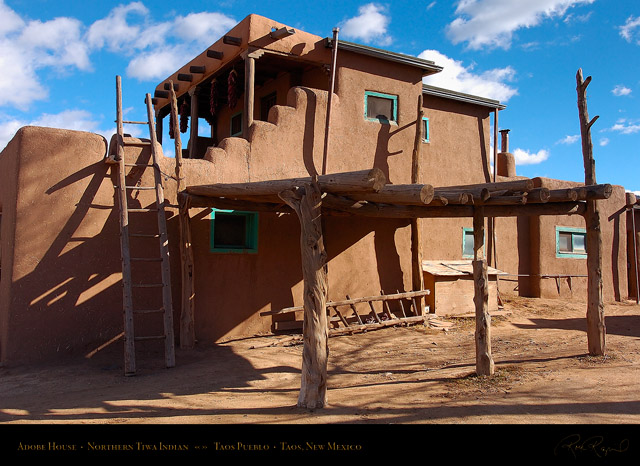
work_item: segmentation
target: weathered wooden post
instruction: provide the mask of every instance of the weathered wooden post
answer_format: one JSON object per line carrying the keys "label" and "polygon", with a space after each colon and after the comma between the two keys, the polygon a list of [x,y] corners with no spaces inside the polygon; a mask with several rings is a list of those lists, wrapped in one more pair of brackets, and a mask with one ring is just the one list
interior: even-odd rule
{"label": "weathered wooden post", "polygon": [[475,206],[473,216],[474,246],[473,274],[474,280],[474,295],[476,326],[475,340],[476,350],[476,371],[477,375],[492,375],[494,372],[494,363],[491,352],[491,318],[488,309],[488,283],[487,262],[484,253],[484,240],[485,236],[484,219],[484,210],[482,206]]}
{"label": "weathered wooden post", "polygon": [[[592,199],[586,199],[587,208],[585,219],[587,230],[586,239],[588,282],[587,329],[589,355],[604,355],[606,347],[605,342],[606,329],[604,319],[603,287],[602,272],[602,245],[600,217],[597,201]],[[590,120],[587,112],[586,90],[591,80],[590,76],[583,80],[582,69],[579,69],[576,75],[579,113],[581,132],[583,157],[585,173],[585,185],[596,185],[595,164],[590,129],[598,118],[597,116]]]}
{"label": "weathered wooden post", "polygon": [[[421,229],[421,219],[416,217],[411,219],[411,240],[412,262],[412,279],[413,291],[418,291],[422,290],[424,286],[424,282],[422,266]],[[423,97],[421,93],[418,100],[416,128],[414,147],[412,157],[411,184],[415,184],[419,183],[420,177],[420,150],[423,138],[423,118],[424,114],[423,103]],[[417,308],[416,310],[418,315],[424,315],[423,297],[416,297],[416,304]]]}
{"label": "weathered wooden post", "polygon": [[324,407],[327,403],[327,367],[329,350],[328,345],[328,330],[326,310],[327,292],[326,254],[324,246],[321,216],[321,193],[317,182],[308,182],[298,187],[279,193],[279,197],[297,213],[301,227],[301,235],[300,240],[304,287],[303,349],[301,388],[297,405],[301,407],[311,409]]}
{"label": "weathered wooden post", "polygon": [[183,192],[178,193],[180,232],[181,267],[182,279],[182,299],[180,325],[180,346],[184,349],[192,349],[195,345],[195,334],[194,315],[195,309],[194,262],[192,244],[191,229],[189,211],[191,202],[190,197]]}
{"label": "weathered wooden post", "polygon": [[170,96],[171,110],[170,108],[172,123],[172,131],[174,136],[175,156],[175,172],[177,183],[177,192],[179,192],[183,189],[182,182],[182,145],[180,133],[177,99],[174,87],[173,81],[169,80],[170,88]]}

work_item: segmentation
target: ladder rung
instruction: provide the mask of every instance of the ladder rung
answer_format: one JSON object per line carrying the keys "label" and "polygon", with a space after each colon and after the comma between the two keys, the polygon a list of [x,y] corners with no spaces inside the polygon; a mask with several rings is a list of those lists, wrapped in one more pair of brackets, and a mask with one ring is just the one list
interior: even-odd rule
{"label": "ladder rung", "polygon": [[164,312],[164,308],[160,308],[162,309],[141,310],[134,310],[133,312],[137,314],[145,314],[156,313],[160,313]]}
{"label": "ladder rung", "polygon": [[131,261],[145,261],[158,262],[164,260],[161,258],[131,258]]}
{"label": "ladder rung", "polygon": [[152,167],[155,165],[153,164],[134,163],[126,163],[123,165],[130,167]]}
{"label": "ladder rung", "polygon": [[130,212],[149,212],[158,211],[158,209],[156,208],[137,208],[133,209],[127,209],[129,213]]}
{"label": "ladder rung", "polygon": [[155,288],[162,287],[165,285],[161,283],[159,284],[134,284],[130,285],[133,287],[140,288]]}
{"label": "ladder rung", "polygon": [[136,233],[132,233],[128,236],[132,237],[136,237],[155,238],[160,238],[161,235],[157,234],[146,234]]}
{"label": "ladder rung", "polygon": [[158,336],[144,336],[136,337],[133,339],[137,341],[150,340],[164,339],[167,338],[163,335],[160,335]]}
{"label": "ladder rung", "polygon": [[154,190],[157,188],[154,186],[126,186],[127,189],[138,190]]}
{"label": "ladder rung", "polygon": [[[148,124],[148,121],[122,121],[123,124]],[[113,122],[116,122],[117,124],[117,120]]]}

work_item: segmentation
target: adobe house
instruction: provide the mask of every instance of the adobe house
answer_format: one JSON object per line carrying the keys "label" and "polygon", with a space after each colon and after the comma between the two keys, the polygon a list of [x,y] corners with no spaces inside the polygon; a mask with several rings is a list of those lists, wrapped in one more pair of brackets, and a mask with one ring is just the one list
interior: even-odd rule
{"label": "adobe house", "polygon": [[[299,326],[305,304],[305,257],[301,238],[300,187],[317,186],[322,197],[322,214],[314,220],[322,247],[317,250],[327,284],[321,292],[330,311],[328,327],[337,332],[342,324],[383,325],[387,322],[425,320],[423,261],[471,260],[483,257],[506,276],[499,279],[499,292],[534,296],[574,295],[586,299],[585,202],[598,198],[602,231],[604,299],[626,299],[629,294],[627,237],[635,237],[626,222],[631,200],[620,186],[574,184],[556,180],[517,177],[505,146],[494,173],[489,162],[491,121],[505,106],[496,101],[423,85],[422,78],[442,70],[436,63],[387,51],[309,34],[256,15],[250,15],[205,51],[157,85],[150,103],[154,128],[147,140],[120,134],[108,142],[96,134],[36,127],[21,128],[0,155],[1,256],[0,309],[0,357],[3,365],[39,361],[71,354],[91,354],[106,345],[120,344],[123,337],[123,269],[121,259],[119,190],[124,181],[130,210],[131,250],[143,257],[157,256],[157,243],[144,243],[142,235],[156,235],[157,216],[144,212],[156,204],[156,195],[145,187],[161,185],[170,265],[170,306],[158,302],[157,290],[141,288],[134,292],[135,305],[143,309],[170,308],[177,342],[186,347]],[[144,261],[129,277],[134,286],[158,282],[160,272]],[[168,126],[176,144],[176,158],[164,157],[160,144]],[[158,322],[142,316],[135,333],[154,332]]]}

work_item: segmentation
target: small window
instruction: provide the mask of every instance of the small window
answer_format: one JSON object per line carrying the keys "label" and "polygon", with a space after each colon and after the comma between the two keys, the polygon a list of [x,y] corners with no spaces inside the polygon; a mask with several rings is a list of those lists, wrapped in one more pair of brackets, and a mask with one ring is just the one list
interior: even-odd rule
{"label": "small window", "polygon": [[261,99],[260,108],[261,115],[260,119],[263,121],[268,121],[269,110],[276,105],[277,99],[277,93],[273,93],[266,96]]}
{"label": "small window", "polygon": [[556,256],[560,258],[587,258],[586,243],[586,229],[580,228],[558,227],[556,229]]}
{"label": "small window", "polygon": [[211,229],[210,248],[211,252],[226,253],[257,253],[258,220],[258,212],[248,212],[214,209],[211,214]]}
{"label": "small window", "polygon": [[243,130],[242,125],[242,118],[243,120],[242,112],[241,112],[234,114],[231,118],[231,128],[230,130],[231,136],[238,136],[242,135]]}
{"label": "small window", "polygon": [[381,123],[397,123],[397,96],[390,95],[369,91],[365,91],[365,119],[372,121],[377,121]]}
{"label": "small window", "polygon": [[473,228],[463,228],[463,245],[462,258],[474,258],[474,235]]}
{"label": "small window", "polygon": [[423,117],[422,139],[422,142],[426,143],[430,142],[429,127],[429,120],[427,117]]}

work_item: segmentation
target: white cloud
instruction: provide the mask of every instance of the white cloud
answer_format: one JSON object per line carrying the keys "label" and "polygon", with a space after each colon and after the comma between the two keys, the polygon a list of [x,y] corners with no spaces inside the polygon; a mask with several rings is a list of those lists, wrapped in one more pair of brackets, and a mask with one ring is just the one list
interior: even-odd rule
{"label": "white cloud", "polygon": [[627,122],[623,120],[621,120],[608,129],[611,131],[618,132],[622,134],[631,134],[635,133],[640,132],[640,124],[636,124]]}
{"label": "white cloud", "polygon": [[464,67],[462,62],[453,59],[435,50],[425,50],[417,57],[433,61],[444,69],[440,72],[424,78],[424,83],[438,87],[454,90],[460,92],[484,97],[506,102],[513,96],[517,94],[517,89],[506,83],[515,79],[515,70],[510,67],[493,69],[477,74],[473,74],[473,66]]}
{"label": "white cloud", "polygon": [[578,141],[579,140],[581,136],[579,135],[567,135],[562,139],[557,142],[557,144],[565,144],[569,145],[574,143]]}
{"label": "white cloud", "polygon": [[179,38],[189,41],[196,41],[204,45],[209,45],[222,36],[236,24],[235,20],[221,13],[209,12],[203,12],[199,13],[193,13],[183,17],[182,16],[175,18],[173,30]]}
{"label": "white cloud", "polygon": [[[114,131],[100,128],[100,122],[94,119],[88,111],[76,109],[72,110],[66,110],[56,114],[43,114],[39,117],[29,121],[25,121],[17,119],[4,118],[4,121],[0,121],[0,151],[9,142],[20,128],[26,126],[37,126],[66,129],[90,132],[100,134],[109,140]],[[127,133],[132,133],[128,129]]]}
{"label": "white cloud", "polygon": [[455,12],[457,16],[447,27],[447,36],[455,44],[465,41],[470,49],[493,48],[498,47],[506,49],[510,47],[513,33],[519,29],[533,27],[541,23],[544,19],[564,16],[567,10],[572,6],[585,3],[589,4],[596,0],[459,0]]}
{"label": "white cloud", "polygon": [[127,75],[142,81],[163,78],[175,71],[185,60],[185,56],[190,56],[180,47],[164,47],[154,51],[143,53],[132,59],[127,67],[126,71]]}
{"label": "white cloud", "polygon": [[[619,27],[620,34],[623,38],[629,42],[631,42],[634,40],[635,30],[640,27],[640,16],[635,18],[632,16],[630,16],[624,25]],[[640,40],[636,41],[640,44]]]}
{"label": "white cloud", "polygon": [[531,153],[522,149],[518,148],[513,153],[517,165],[527,165],[538,164],[543,162],[548,159],[549,155],[550,155],[548,151],[543,149],[535,153]]}
{"label": "white cloud", "polygon": [[622,85],[616,85],[612,91],[611,91],[614,95],[619,96],[625,96],[631,94],[632,90]]}
{"label": "white cloud", "polygon": [[432,1],[427,7],[426,9],[429,10],[435,6],[437,2],[436,1]]}
{"label": "white cloud", "polygon": [[346,37],[376,43],[380,45],[389,45],[392,40],[387,31],[387,27],[390,21],[389,17],[385,16],[386,10],[381,4],[369,3],[358,8],[358,15],[343,22],[340,26],[340,33]]}
{"label": "white cloud", "polygon": [[601,138],[599,142],[599,145],[603,147],[607,145],[611,141],[607,138]]}
{"label": "white cloud", "polygon": [[149,11],[141,2],[135,2],[127,5],[120,5],[111,10],[107,17],[96,21],[89,27],[86,35],[88,44],[93,48],[99,49],[105,47],[110,50],[116,52],[121,51],[135,42],[140,35],[141,31],[140,26],[128,24],[127,17],[131,14],[136,14],[144,19],[148,17]]}

